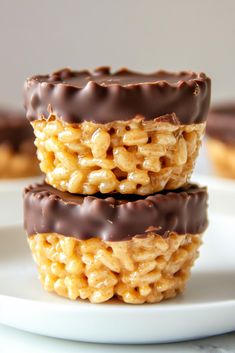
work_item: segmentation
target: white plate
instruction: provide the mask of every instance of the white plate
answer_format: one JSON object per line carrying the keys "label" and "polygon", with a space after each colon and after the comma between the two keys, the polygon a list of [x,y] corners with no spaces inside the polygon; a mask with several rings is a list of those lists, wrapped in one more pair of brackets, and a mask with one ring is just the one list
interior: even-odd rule
{"label": "white plate", "polygon": [[235,329],[235,222],[234,213],[235,191],[234,184],[218,182],[209,178],[202,178],[202,182],[207,182],[210,186],[210,226],[205,236],[200,258],[194,268],[192,278],[184,294],[175,299],[158,304],[135,306],[117,303],[112,303],[95,305],[79,301],[75,302],[60,298],[53,294],[49,294],[43,291],[37,279],[37,274],[26,241],[26,237],[19,226],[0,227],[0,322],[24,330],[44,335],[82,341],[112,343],[143,343],[168,342],[192,339],[228,332]]}

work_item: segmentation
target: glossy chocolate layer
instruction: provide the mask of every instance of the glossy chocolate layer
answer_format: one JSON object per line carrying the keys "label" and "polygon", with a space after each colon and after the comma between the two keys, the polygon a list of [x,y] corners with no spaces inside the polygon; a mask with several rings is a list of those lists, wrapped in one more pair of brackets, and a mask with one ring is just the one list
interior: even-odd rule
{"label": "glossy chocolate layer", "polygon": [[184,71],[176,73],[161,71],[150,74],[137,73],[123,69],[111,74],[109,68],[103,67],[92,72],[86,71],[72,71],[66,68],[50,75],[32,77],[25,82],[24,91],[24,98],[27,117],[30,121],[43,118],[48,118],[52,113],[67,123],[79,123],[86,120],[98,123],[106,123],[116,120],[129,120],[138,115],[142,116],[148,121],[169,114],[175,114],[181,124],[201,123],[205,121],[208,112],[210,100],[210,80],[205,74]]}
{"label": "glossy chocolate layer", "polygon": [[21,151],[25,149],[30,150],[35,152],[33,143],[34,137],[32,128],[25,118],[25,114],[9,110],[0,110],[0,143],[9,146],[12,150],[16,152]]}
{"label": "glossy chocolate layer", "polygon": [[213,138],[220,140],[225,143],[235,145],[235,101],[233,102],[229,102],[217,105],[213,107],[209,114],[207,127],[206,131],[207,135]]}
{"label": "glossy chocolate layer", "polygon": [[179,234],[183,234],[187,233],[196,234],[203,232],[207,226],[207,201],[208,197],[206,188],[201,188],[194,185],[189,185],[184,188],[169,192],[165,191],[157,194],[145,197],[141,197],[132,195],[123,195],[115,194],[109,197],[100,194],[95,196],[87,196],[75,195],[65,192],[61,192],[45,184],[38,184],[26,188],[24,194],[24,226],[29,236],[38,233],[57,233],[66,236],[71,236],[83,240],[93,237],[98,237],[105,241],[121,241],[130,239],[135,236],[145,236],[152,231],[166,238],[170,232],[175,232]]}

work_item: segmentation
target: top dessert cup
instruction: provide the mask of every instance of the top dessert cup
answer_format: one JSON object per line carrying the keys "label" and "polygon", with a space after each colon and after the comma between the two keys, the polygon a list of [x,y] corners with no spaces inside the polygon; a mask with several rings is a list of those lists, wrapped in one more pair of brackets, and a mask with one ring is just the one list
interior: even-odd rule
{"label": "top dessert cup", "polygon": [[166,189],[175,189],[184,185],[190,178],[199,149],[205,128],[205,122],[210,100],[210,80],[205,74],[189,72],[172,73],[161,71],[148,75],[122,70],[111,74],[108,68],[101,68],[92,73],[85,71],[77,72],[66,69],[47,76],[36,76],[27,80],[25,84],[25,105],[28,118],[31,122],[36,136],[36,143],[41,170],[46,174],[46,182],[59,190],[82,194],[113,193],[147,195]]}
{"label": "top dessert cup", "polygon": [[24,177],[35,176],[40,174],[39,164],[36,155],[36,149],[34,145],[34,137],[32,128],[29,123],[25,120],[25,116],[20,112],[16,112],[11,110],[1,109],[0,112],[0,179],[19,178]]}

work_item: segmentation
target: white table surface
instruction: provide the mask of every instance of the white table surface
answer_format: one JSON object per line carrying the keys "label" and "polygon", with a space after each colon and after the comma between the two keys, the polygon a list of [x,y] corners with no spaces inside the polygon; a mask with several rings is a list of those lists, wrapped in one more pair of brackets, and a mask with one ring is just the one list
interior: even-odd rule
{"label": "white table surface", "polygon": [[13,352],[22,353],[79,353],[110,353],[123,352],[127,353],[131,352],[140,353],[138,352],[184,353],[194,353],[198,352],[217,353],[235,352],[235,333],[233,333],[201,340],[177,343],[154,345],[110,345],[87,343],[83,343],[63,340],[40,336],[20,331],[1,325],[0,326],[0,353],[7,353]]}
{"label": "white table surface", "polygon": [[[0,353],[7,353],[11,352],[24,353],[54,353],[52,352],[61,353],[63,352],[68,353],[78,352],[89,353],[93,352],[98,353],[134,352],[136,353],[140,352],[183,353],[185,352],[190,353],[198,352],[217,353],[235,352],[235,332],[224,335],[209,338],[201,340],[179,343],[175,343],[160,345],[112,345],[94,344],[68,341],[35,335],[4,326],[0,324]],[[209,175],[213,173],[210,164],[207,159],[206,154],[205,147],[203,146],[195,169],[196,173],[206,174]]]}

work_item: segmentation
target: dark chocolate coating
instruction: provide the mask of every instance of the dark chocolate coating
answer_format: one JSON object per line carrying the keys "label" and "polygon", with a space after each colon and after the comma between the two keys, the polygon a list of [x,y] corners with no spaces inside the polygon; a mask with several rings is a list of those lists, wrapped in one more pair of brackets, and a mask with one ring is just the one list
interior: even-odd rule
{"label": "dark chocolate coating", "polygon": [[150,74],[137,73],[123,69],[111,74],[109,67],[97,68],[94,72],[84,71],[72,71],[66,68],[50,75],[32,77],[25,82],[24,91],[24,99],[27,118],[31,121],[42,118],[47,119],[52,112],[63,121],[69,123],[80,123],[84,121],[92,121],[98,123],[107,123],[111,121],[122,120],[126,121],[139,115],[150,121],[166,114],[175,114],[181,124],[195,124],[205,122],[210,102],[211,81],[205,74],[184,71],[176,73],[161,71]]}
{"label": "dark chocolate coating", "polygon": [[166,191],[153,195],[145,197],[130,195],[123,195],[115,194],[108,197],[104,195],[89,196],[75,195],[59,191],[44,183],[30,186],[24,190],[24,226],[29,236],[38,233],[57,233],[65,236],[69,236],[84,240],[93,237],[97,237],[105,241],[121,241],[128,240],[136,236],[145,236],[150,232],[154,232],[164,237],[168,236],[170,232],[175,232],[179,234],[197,234],[203,232],[207,226],[207,203],[208,197],[206,188],[201,188],[192,184],[180,189],[173,191]]}
{"label": "dark chocolate coating", "polygon": [[207,135],[215,139],[217,139],[227,144],[231,145],[235,145],[235,101],[233,102],[227,102],[219,104],[214,106],[209,113],[208,122],[206,131]]}
{"label": "dark chocolate coating", "polygon": [[31,126],[25,118],[25,113],[8,110],[0,110],[0,144],[4,144],[8,146],[15,152],[21,151],[27,148],[29,152],[33,150],[35,152],[33,143],[34,137],[33,130]]}

